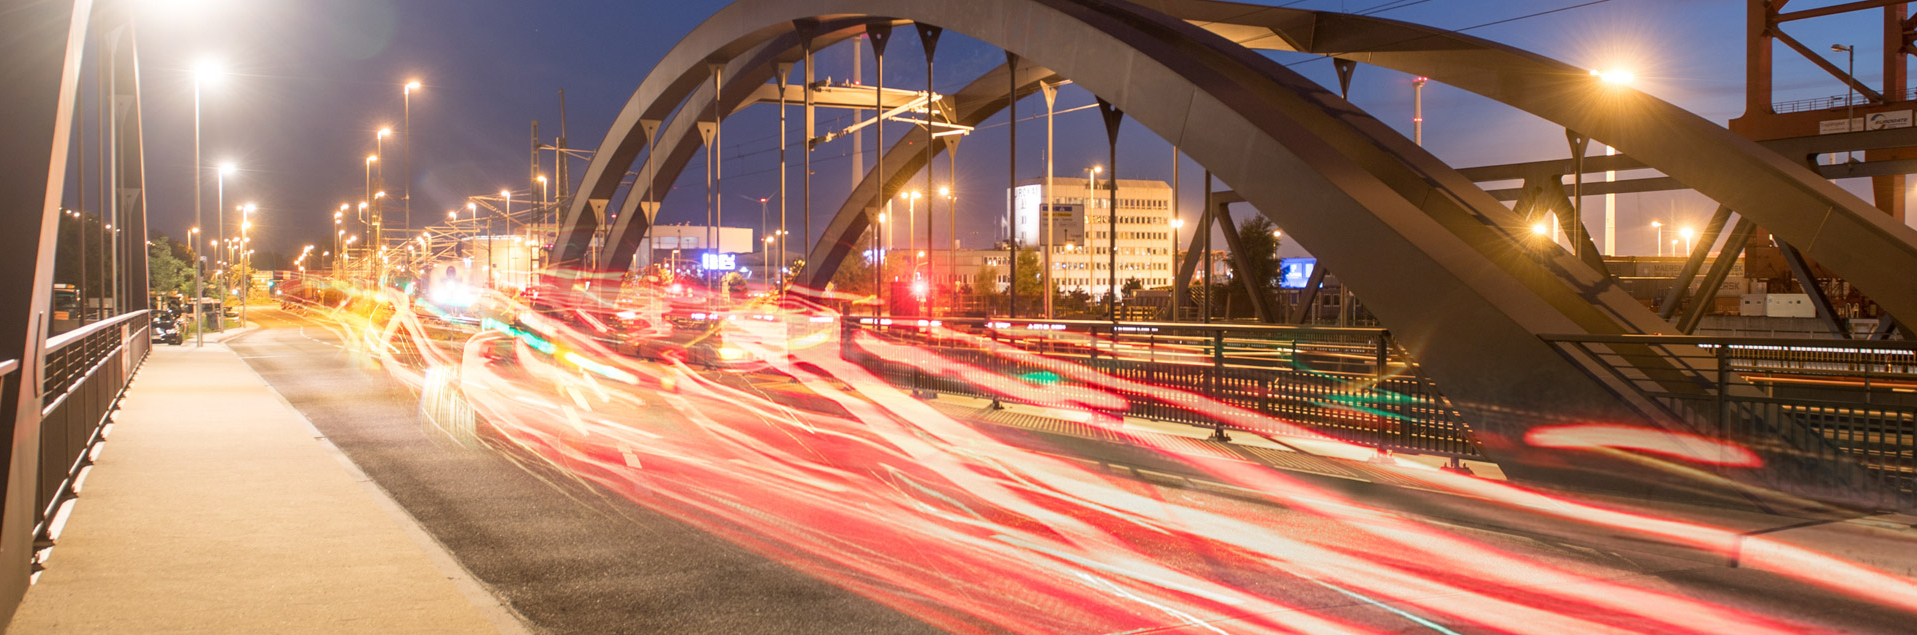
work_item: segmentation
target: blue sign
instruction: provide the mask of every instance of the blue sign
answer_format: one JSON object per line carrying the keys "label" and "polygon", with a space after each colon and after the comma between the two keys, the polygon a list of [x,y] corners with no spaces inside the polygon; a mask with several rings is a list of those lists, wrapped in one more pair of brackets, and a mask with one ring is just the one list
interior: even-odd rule
{"label": "blue sign", "polygon": [[1288,289],[1302,289],[1306,287],[1315,267],[1315,258],[1287,258],[1280,261],[1280,287]]}
{"label": "blue sign", "polygon": [[706,253],[701,256],[702,269],[714,271],[732,271],[737,269],[736,255],[720,253]]}

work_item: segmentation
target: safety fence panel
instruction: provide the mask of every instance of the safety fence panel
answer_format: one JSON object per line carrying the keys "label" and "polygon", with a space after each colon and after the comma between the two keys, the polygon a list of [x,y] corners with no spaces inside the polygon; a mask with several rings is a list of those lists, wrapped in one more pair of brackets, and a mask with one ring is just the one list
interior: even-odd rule
{"label": "safety fence panel", "polygon": [[49,523],[61,504],[73,496],[73,483],[82,470],[91,463],[90,452],[139,365],[143,363],[151,349],[150,316],[148,311],[138,311],[86,326],[48,340],[42,387],[43,391],[39,465],[35,510],[36,539],[46,540]]}
{"label": "safety fence panel", "polygon": [[[1382,329],[1062,321],[845,319],[843,354],[897,385],[916,390],[1020,401],[1016,395],[1040,394],[1053,403],[1078,404],[1091,411],[1228,430],[1232,429],[1267,434],[1315,434],[1387,450],[1460,457],[1481,457],[1483,451],[1461,415]],[[879,356],[862,350],[851,339],[861,334],[905,347],[907,354]],[[963,379],[938,369],[955,364],[987,371],[985,381]],[[1270,418],[1224,417],[1222,404]],[[1123,407],[1097,406],[1114,395],[1123,398]]]}

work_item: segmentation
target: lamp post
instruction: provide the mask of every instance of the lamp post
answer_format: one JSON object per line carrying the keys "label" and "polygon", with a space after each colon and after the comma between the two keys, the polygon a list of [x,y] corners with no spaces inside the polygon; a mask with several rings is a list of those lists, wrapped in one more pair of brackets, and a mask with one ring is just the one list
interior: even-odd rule
{"label": "lamp post", "polygon": [[410,229],[411,151],[410,99],[411,93],[421,88],[421,83],[415,79],[406,83],[403,88],[404,109],[403,114],[403,177],[405,181],[404,189],[401,194],[403,203],[402,214],[402,229]]}
{"label": "lamp post", "polygon": [[[948,201],[948,222],[953,224],[953,239],[956,243],[955,222],[957,211],[950,184],[939,186],[937,190],[938,196]],[[931,215],[931,205],[928,200],[927,252],[931,254],[936,248],[932,234],[932,227],[934,220]],[[947,275],[953,278],[950,283],[955,291],[958,284],[952,265],[954,253],[949,251],[946,258],[947,268]],[[931,273],[933,260],[928,256],[927,260],[928,284],[930,284]],[[930,299],[931,293],[927,292],[928,317],[932,317],[930,309],[932,305]],[[951,307],[956,307],[956,301]],[[936,289],[933,283],[932,288]]]}
{"label": "lamp post", "polygon": [[1657,247],[1658,251],[1657,255],[1661,257],[1664,255],[1663,246],[1663,225],[1660,221],[1653,220],[1651,223],[1651,227],[1656,231],[1657,237]]}
{"label": "lamp post", "polygon": [[244,206],[242,214],[241,233],[242,248],[245,256],[246,268],[239,270],[245,277],[242,281],[240,302],[241,306],[241,323],[243,327],[247,323],[250,286],[252,277],[250,239],[248,238],[251,226],[250,215],[256,208],[255,204],[249,203]]}
{"label": "lamp post", "polygon": [[1081,215],[1082,237],[1085,243],[1087,292],[1090,293],[1093,267],[1093,251],[1088,247],[1092,244],[1089,230],[1091,221],[1091,212],[1096,206],[1096,189],[1097,178],[1103,169],[1103,165],[1095,165],[1085,169],[1088,173],[1087,196],[1083,207],[1084,211]]}
{"label": "lamp post", "polygon": [[1847,72],[1846,83],[1847,87],[1846,100],[1847,109],[1846,114],[1846,132],[1855,131],[1854,122],[1855,96],[1854,45],[1833,44],[1831,48],[1832,52],[1843,52],[1847,54]]}
{"label": "lamp post", "polygon": [[[224,205],[223,201],[224,185],[224,177],[234,171],[234,166],[230,163],[223,163],[216,168],[216,205],[218,224],[218,230],[216,234],[216,239],[221,247],[215,260],[223,264],[228,260],[226,253],[226,242],[224,234]],[[223,290],[222,299],[226,296]]]}
{"label": "lamp post", "polygon": [[364,200],[371,200],[373,191],[371,170],[374,163],[378,161],[378,155],[369,155],[364,159],[365,169],[365,189]]}
{"label": "lamp post", "polygon": [[[1168,236],[1171,256],[1171,276],[1175,284],[1177,283],[1176,278],[1180,270],[1178,260],[1178,232],[1184,225],[1184,220],[1175,217],[1169,220],[1170,231]],[[1176,307],[1174,307],[1174,314],[1176,311]]]}
{"label": "lamp post", "polygon": [[[493,215],[489,215],[487,227],[487,266],[489,289],[491,285],[492,273],[491,268],[497,264],[496,256],[493,250],[493,236],[494,232],[491,226]],[[510,223],[510,214],[511,194],[510,190],[503,190],[499,193],[503,199],[503,210],[500,214],[507,218],[507,222]]]}
{"label": "lamp post", "polygon": [[[916,239],[913,233],[916,226],[916,201],[924,197],[923,191],[914,190],[908,193],[901,193],[900,197],[908,200],[908,221],[906,231],[908,235],[908,255],[911,273],[916,275],[919,260],[916,245]],[[908,280],[912,276],[908,274]]]}
{"label": "lamp post", "polygon": [[1695,249],[1693,241],[1695,237],[1695,231],[1689,227],[1683,227],[1678,231],[1685,243],[1685,253],[1688,254]]}
{"label": "lamp post", "polygon": [[[203,206],[201,195],[203,175],[200,171],[204,165],[201,154],[201,95],[203,84],[217,76],[218,68],[210,61],[203,61],[195,68],[193,85],[194,101],[194,156],[193,160],[194,196],[194,225],[191,236],[197,238],[202,221],[201,214]],[[204,259],[197,247],[193,245],[192,249],[196,259],[194,266],[194,297],[192,298],[196,337],[196,347],[204,347],[204,322],[200,299],[204,296],[202,274]]]}

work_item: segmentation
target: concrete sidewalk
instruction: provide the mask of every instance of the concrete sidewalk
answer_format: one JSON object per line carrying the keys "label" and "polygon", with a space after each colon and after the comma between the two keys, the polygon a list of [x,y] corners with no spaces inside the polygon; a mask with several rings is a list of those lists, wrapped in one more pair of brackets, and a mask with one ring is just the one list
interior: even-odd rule
{"label": "concrete sidewalk", "polygon": [[9,626],[13,633],[81,632],[470,633],[524,631],[523,626],[408,517],[225,345],[157,346],[124,401],[111,434],[38,581]]}

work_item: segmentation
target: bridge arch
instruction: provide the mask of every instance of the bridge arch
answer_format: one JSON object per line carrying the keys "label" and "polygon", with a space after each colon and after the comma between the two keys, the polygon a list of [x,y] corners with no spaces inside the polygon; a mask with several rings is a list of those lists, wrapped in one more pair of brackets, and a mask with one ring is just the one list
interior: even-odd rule
{"label": "bridge arch", "polygon": [[[961,32],[1017,54],[1100,95],[1192,157],[1303,242],[1355,290],[1487,436],[1514,440],[1545,415],[1608,421],[1658,419],[1657,409],[1552,348],[1539,335],[1654,333],[1664,324],[1616,287],[1609,276],[1563,253],[1540,257],[1526,251],[1525,224],[1476,185],[1386,126],[1316,84],[1237,43],[1182,19],[1195,11],[1235,5],[1187,0],[1130,3],[1093,0],[981,0],[973,2],[846,0],[739,0],[687,35],[637,90],[594,159],[567,222],[572,234],[558,246],[560,263],[578,262],[578,235],[592,231],[585,204],[611,198],[625,170],[649,140],[642,131],[682,104],[681,116],[693,109],[696,82],[710,79],[708,64],[729,63],[727,77],[751,79],[753,68],[791,59],[798,20],[912,20]],[[1420,72],[1441,81],[1489,90],[1511,77],[1468,78],[1513,63],[1529,64],[1518,77],[1541,88],[1522,108],[1563,114],[1583,103],[1588,116],[1577,121],[1595,138],[1630,152],[1645,151],[1653,167],[1750,205],[1749,215],[1791,240],[1817,248],[1821,231],[1863,236],[1877,253],[1917,265],[1911,233],[1862,214],[1869,207],[1809,172],[1682,111],[1640,93],[1603,86],[1577,68],[1468,38],[1455,38],[1440,45],[1465,59],[1445,59]],[[1734,193],[1734,179],[1714,171],[1656,165],[1673,159],[1644,137],[1673,130],[1757,173],[1775,175],[1796,201],[1823,201],[1826,210],[1814,227],[1786,218],[1785,205]],[[834,258],[862,229],[857,209],[891,194],[890,183],[856,189],[814,251],[815,272],[829,271]],[[1871,292],[1904,301],[1917,315],[1917,282],[1878,275]],[[1415,69],[1417,53],[1377,58]],[[1626,112],[1653,112],[1655,122],[1624,123]],[[1409,25],[1367,18],[1386,34]],[[1871,269],[1837,254],[1826,265]],[[642,223],[644,214],[624,213],[619,223]],[[1296,22],[1317,12],[1294,12],[1277,16]],[[636,245],[638,236],[619,230],[619,243]],[[887,174],[907,173],[888,156]],[[681,141],[669,156],[691,155]],[[1174,17],[1151,7],[1188,13]],[[651,184],[670,183],[662,173]]]}

